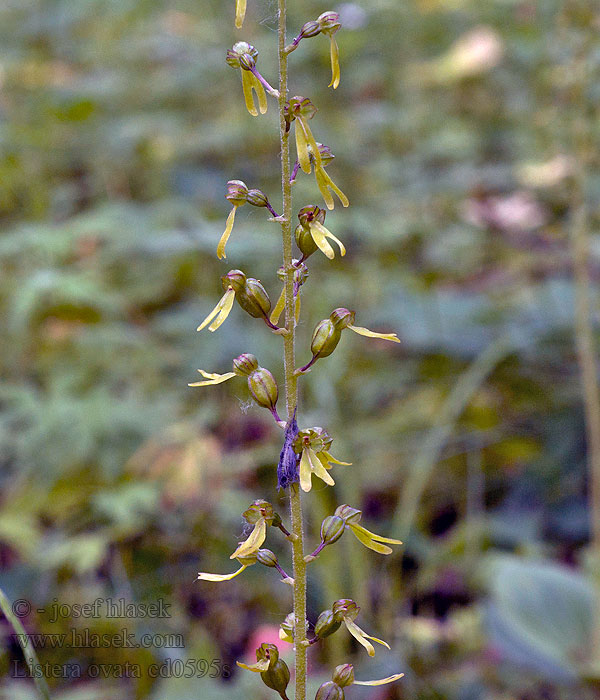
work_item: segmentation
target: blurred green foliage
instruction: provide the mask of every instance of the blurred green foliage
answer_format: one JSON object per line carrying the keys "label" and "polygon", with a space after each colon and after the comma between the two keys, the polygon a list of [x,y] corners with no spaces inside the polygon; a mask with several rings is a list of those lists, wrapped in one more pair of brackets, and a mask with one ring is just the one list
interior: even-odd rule
{"label": "blurred green foliage", "polygon": [[[311,571],[310,619],[339,596],[357,598],[372,631],[395,645],[368,663],[357,654],[357,677],[374,678],[405,669],[406,680],[382,694],[352,688],[352,697],[469,700],[586,698],[577,670],[586,655],[588,586],[581,569],[588,535],[583,420],[572,334],[573,297],[567,236],[571,203],[574,56],[594,24],[586,3],[518,0],[359,0],[340,4],[342,81],[335,95],[328,91],[328,42],[307,39],[292,57],[291,93],[309,96],[320,110],[310,125],[337,156],[329,170],[353,206],[327,214],[327,224],[349,247],[344,260],[314,256],[304,297],[297,358],[306,363],[311,328],[337,305],[357,309],[357,324],[399,332],[400,348],[346,336],[333,357],[319,363],[303,381],[303,425],[324,424],[335,438],[335,453],[354,465],[338,468],[335,501],[361,507],[375,530],[406,539],[404,554],[382,562],[345,539],[322,554],[323,566]],[[170,658],[219,659],[230,667],[252,649],[254,627],[270,635],[289,610],[289,591],[257,566],[222,587],[193,582],[198,570],[225,572],[241,525],[240,514],[256,496],[274,500],[275,464],[282,437],[249,399],[243,382],[189,390],[198,368],[228,372],[231,358],[246,350],[281,377],[280,345],[263,326],[235,310],[216,335],[194,331],[221,293],[218,277],[234,266],[260,278],[274,299],[278,298],[279,231],[254,207],[240,209],[224,264],[213,254],[226,218],[225,182],[235,177],[264,190],[278,208],[277,111],[255,120],[243,108],[239,76],[224,64],[225,51],[240,35],[233,30],[233,0],[6,0],[0,8],[0,314],[3,341],[0,359],[0,584],[12,598],[29,598],[35,611],[22,622],[31,632],[58,633],[89,625],[98,633],[118,633],[123,620],[51,620],[36,609],[118,596],[137,603],[164,598],[172,605],[169,620],[129,620],[125,626],[134,633],[183,633],[185,649],[38,649],[42,663],[153,663]],[[57,699],[271,697],[250,677],[152,680],[145,671],[140,679],[49,679]],[[275,81],[274,0],[251,0],[242,37],[260,48],[259,68]],[[4,626],[1,698],[34,698],[31,682],[11,679],[19,649]],[[335,637],[312,657],[314,687],[351,650]],[[289,0],[290,34],[325,9],[317,0]],[[334,508],[330,491],[311,498],[309,542],[316,540],[320,519]],[[314,179],[301,176],[294,188],[296,206],[318,201]],[[594,203],[600,193],[599,169],[590,168],[589,191]],[[600,247],[593,237],[591,261],[596,296]],[[585,86],[592,106],[599,100],[598,81]],[[287,564],[285,545],[271,536],[269,544]]]}

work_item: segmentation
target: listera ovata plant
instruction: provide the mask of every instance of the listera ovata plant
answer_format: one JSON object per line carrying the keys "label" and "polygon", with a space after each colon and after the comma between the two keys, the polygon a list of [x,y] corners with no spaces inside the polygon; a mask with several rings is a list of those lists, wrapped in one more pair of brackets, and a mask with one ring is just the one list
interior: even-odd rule
{"label": "listera ovata plant", "polygon": [[[290,530],[268,500],[256,499],[242,515],[248,526],[248,533],[229,556],[238,564],[231,573],[198,573],[200,581],[223,582],[233,579],[257,563],[275,570],[293,592],[293,609],[280,624],[280,638],[294,645],[295,677],[295,700],[306,700],[307,649],[343,628],[363,646],[369,656],[376,654],[373,642],[389,649],[388,643],[365,632],[357,623],[360,607],[351,599],[338,599],[309,626],[306,609],[307,567],[315,562],[324,548],[335,544],[349,530],[362,545],[379,554],[389,555],[401,541],[375,534],[361,524],[362,511],[344,503],[321,522],[320,541],[312,553],[305,554],[301,495],[311,492],[314,477],[329,486],[334,486],[333,467],[351,465],[332,455],[332,437],[321,427],[298,428],[297,382],[316,362],[332,355],[341,340],[343,331],[349,330],[363,336],[399,343],[395,333],[379,333],[355,324],[355,312],[339,307],[315,326],[310,344],[310,357],[304,365],[296,368],[295,347],[296,326],[301,312],[301,295],[309,273],[308,260],[317,250],[329,259],[347,254],[344,244],[325,224],[327,210],[335,209],[334,195],[345,208],[350,201],[325,170],[335,159],[330,147],[316,140],[310,123],[318,111],[310,99],[302,96],[288,97],[288,57],[306,39],[323,35],[330,41],[331,75],[329,86],[336,90],[340,82],[339,52],[335,36],[341,25],[338,13],[327,10],[315,20],[306,22],[291,43],[286,45],[286,0],[278,0],[279,85],[274,89],[257,68],[259,51],[249,43],[238,40],[227,53],[226,62],[241,73],[243,97],[249,114],[256,117],[267,112],[269,96],[276,100],[279,109],[282,189],[282,214],[276,212],[265,193],[234,178],[227,183],[225,195],[232,207],[216,251],[219,259],[226,259],[226,246],[233,230],[237,208],[247,204],[268,210],[269,220],[282,226],[283,264],[276,272],[283,286],[274,307],[263,284],[240,269],[230,269],[221,279],[224,294],[196,330],[217,331],[236,305],[251,316],[262,320],[271,332],[282,337],[284,349],[285,420],[278,413],[279,389],[272,371],[261,366],[255,356],[247,352],[232,360],[232,369],[224,374],[199,369],[202,379],[189,386],[205,387],[245,377],[252,398],[259,406],[268,409],[284,434],[277,470],[277,486],[288,494],[290,505]],[[286,700],[291,672],[274,644],[264,643],[256,650],[256,663],[237,665],[260,675],[262,682]],[[330,680],[320,686],[315,700],[344,700],[346,688],[352,685],[382,685],[400,679],[402,672],[376,681],[356,681],[352,664],[337,665]],[[292,221],[292,186],[301,172],[313,175],[326,208],[313,203],[298,210],[296,226]],[[292,576],[286,572],[272,551],[264,547],[268,534],[276,530],[289,541],[292,552]],[[242,28],[247,8],[247,0],[235,0],[235,27]],[[290,154],[292,132],[296,158],[292,168]],[[293,258],[293,241],[300,253]]]}

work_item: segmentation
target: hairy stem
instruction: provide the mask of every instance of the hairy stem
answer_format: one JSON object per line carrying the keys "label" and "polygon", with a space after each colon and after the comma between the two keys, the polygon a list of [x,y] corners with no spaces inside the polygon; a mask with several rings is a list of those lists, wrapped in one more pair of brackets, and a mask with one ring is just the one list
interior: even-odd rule
{"label": "hairy stem", "polygon": [[[281,166],[283,209],[281,224],[283,249],[283,265],[285,273],[285,314],[287,334],[283,338],[284,346],[285,391],[288,420],[292,418],[297,405],[297,378],[294,373],[295,365],[295,328],[293,282],[294,268],[292,264],[292,230],[291,221],[292,201],[290,176],[289,133],[286,129],[285,108],[288,92],[288,73],[287,54],[285,49],[286,33],[286,0],[278,0],[279,12],[278,30],[279,64],[279,103]],[[300,492],[297,483],[290,486],[290,503],[292,532],[296,537],[292,543],[294,587],[293,607],[295,632],[295,700],[306,700],[307,655],[306,630],[306,564],[304,560],[303,526],[302,507]]]}

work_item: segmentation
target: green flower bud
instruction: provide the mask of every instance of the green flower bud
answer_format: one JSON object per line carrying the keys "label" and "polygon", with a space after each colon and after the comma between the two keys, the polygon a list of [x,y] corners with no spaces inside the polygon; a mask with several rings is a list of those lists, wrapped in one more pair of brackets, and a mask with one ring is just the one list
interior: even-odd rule
{"label": "green flower bud", "polygon": [[328,11],[321,14],[317,19],[321,32],[331,35],[338,31],[341,27],[340,19],[338,13],[332,11]]}
{"label": "green flower bud", "polygon": [[320,25],[318,21],[307,21],[302,27],[299,34],[299,38],[309,38],[317,36],[321,31]]}
{"label": "green flower bud", "polygon": [[267,197],[261,190],[257,189],[249,189],[247,195],[247,202],[252,205],[259,207],[267,207],[269,203]]}
{"label": "green flower bud", "polygon": [[239,305],[250,315],[255,318],[267,318],[271,308],[271,303],[268,295],[262,284],[257,280],[253,278],[247,278],[244,288],[236,295]]}
{"label": "green flower bud", "polygon": [[314,330],[311,345],[311,350],[314,359],[319,358],[326,357],[332,354],[340,340],[341,336],[341,329],[336,328],[333,322],[329,319],[325,319],[318,323]]}
{"label": "green flower bud", "polygon": [[296,245],[306,259],[315,252],[318,248],[309,229],[299,224],[295,229],[294,233]]}
{"label": "green flower bud", "polygon": [[352,621],[356,618],[361,608],[351,599],[340,599],[333,604],[332,609],[334,618],[342,621],[344,617],[349,617]]}
{"label": "green flower bud", "polygon": [[255,401],[259,406],[273,410],[278,400],[278,386],[273,376],[270,371],[264,368],[257,368],[248,378],[248,386],[252,396]]}
{"label": "green flower bud", "polygon": [[314,631],[316,636],[320,638],[324,638],[336,632],[339,628],[343,620],[334,618],[333,610],[326,610],[321,612],[315,624]]}
{"label": "green flower bud", "polygon": [[345,530],[345,521],[340,517],[336,515],[326,517],[322,522],[320,533],[322,542],[327,545],[330,545],[340,539]]}
{"label": "green flower bud", "polygon": [[354,670],[352,664],[344,664],[336,666],[334,673],[332,677],[333,682],[337,684],[341,687],[345,687],[354,684]]}
{"label": "green flower bud", "polygon": [[240,180],[230,180],[227,184],[227,191],[225,198],[233,204],[239,206],[247,202],[248,189],[245,183]]}
{"label": "green flower bud", "polygon": [[342,504],[336,508],[335,513],[338,516],[343,519],[345,523],[358,523],[360,520],[362,515],[362,511],[356,509],[346,504]]}
{"label": "green flower bud", "polygon": [[271,550],[265,549],[259,549],[256,555],[256,560],[261,564],[268,567],[273,568],[277,567],[278,563],[278,560],[276,556]]}
{"label": "green flower bud", "polygon": [[346,328],[350,325],[354,324],[355,316],[355,312],[341,307],[333,311],[329,318],[337,329],[342,330]]}
{"label": "green flower bud", "polygon": [[231,286],[236,293],[236,296],[243,291],[246,285],[246,275],[240,270],[230,270],[227,274],[221,277],[223,288],[226,289]]}
{"label": "green flower bud", "polygon": [[332,681],[328,681],[321,685],[316,693],[315,700],[345,700],[345,695],[343,689],[338,685]]}
{"label": "green flower bud", "polygon": [[248,376],[253,372],[258,369],[258,363],[257,358],[252,354],[248,353],[244,353],[233,360],[233,371],[239,376]]}
{"label": "green flower bud", "polygon": [[252,62],[253,66],[259,54],[256,48],[246,42],[241,41],[235,43],[231,49],[227,51],[226,61],[228,65],[234,68],[242,68],[242,58],[248,66],[248,62]]}
{"label": "green flower bud", "polygon": [[282,698],[287,698],[285,692],[290,680],[290,673],[287,665],[283,660],[279,659],[269,667],[267,671],[261,672],[261,678],[266,686],[278,692]]}

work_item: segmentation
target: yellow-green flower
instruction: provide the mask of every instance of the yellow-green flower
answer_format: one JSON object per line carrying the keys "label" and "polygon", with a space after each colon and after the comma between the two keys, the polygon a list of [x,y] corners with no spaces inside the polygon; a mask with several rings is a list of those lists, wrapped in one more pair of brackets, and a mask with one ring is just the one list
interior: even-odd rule
{"label": "yellow-green flower", "polygon": [[307,492],[312,489],[312,474],[322,480],[328,485],[335,485],[334,481],[328,472],[334,464],[349,466],[352,464],[336,459],[329,451],[333,439],[328,434],[322,427],[309,428],[299,432],[294,444],[294,450],[301,455],[299,472],[300,484],[303,491]]}
{"label": "yellow-green flower", "polygon": [[293,633],[294,635],[295,618],[294,613],[292,612],[287,615],[285,619],[280,625],[279,634],[279,638],[283,641],[293,644],[294,640]]}
{"label": "yellow-green flower", "polygon": [[[245,103],[248,112],[253,116],[258,116],[259,110],[261,114],[266,113],[268,105],[265,89],[263,85],[257,76],[251,69],[254,68],[258,52],[256,48],[246,42],[236,42],[231,50],[227,50],[227,56],[226,61],[231,67],[240,69],[241,73],[242,85]],[[256,95],[258,103],[258,111],[254,101],[253,90]]]}
{"label": "yellow-green flower", "polygon": [[229,372],[224,374],[212,373],[207,372],[201,369],[197,370],[206,380],[192,383],[188,383],[188,386],[193,387],[199,387],[212,385],[216,385],[224,382],[236,376],[236,372]]}
{"label": "yellow-green flower", "polygon": [[[299,320],[301,308],[301,303],[300,288],[306,280],[309,274],[308,267],[301,261],[295,259],[291,262],[294,268],[293,279],[293,287],[294,309],[295,323],[297,324]],[[280,267],[277,272],[278,276],[283,283],[282,291],[271,313],[270,320],[273,324],[277,324],[282,313],[285,307],[285,289],[286,277],[284,267]]]}
{"label": "yellow-green flower", "polygon": [[332,354],[340,341],[342,331],[348,328],[358,334],[370,337],[400,343],[399,339],[395,333],[378,333],[365,328],[354,325],[355,312],[342,307],[333,310],[328,319],[324,319],[318,323],[313,332],[311,344],[312,359],[305,365],[296,371],[297,375],[306,372],[318,359],[326,357]]}
{"label": "yellow-green flower", "polygon": [[303,207],[299,212],[298,217],[300,223],[295,232],[295,240],[305,259],[310,255],[318,248],[330,259],[335,258],[335,252],[327,240],[328,238],[336,242],[340,250],[342,256],[346,255],[346,250],[342,242],[324,226],[326,211],[315,205]]}
{"label": "yellow-green flower", "polygon": [[274,512],[272,505],[268,502],[258,498],[242,515],[247,522],[255,526],[249,536],[244,542],[240,543],[238,547],[229,559],[235,559],[250,556],[256,553],[264,542],[266,538],[266,529],[268,525],[272,525],[275,523],[277,527],[281,521],[280,516]]}
{"label": "yellow-green flower", "polygon": [[242,662],[236,662],[238,666],[247,670],[260,673],[262,681],[268,687],[278,692],[282,700],[288,700],[286,690],[290,680],[290,673],[286,663],[279,658],[279,653],[277,647],[273,644],[263,643],[256,651],[256,663],[252,664],[246,664]]}
{"label": "yellow-green flower", "polygon": [[315,167],[320,167],[322,162],[318,147],[307,121],[312,118],[317,110],[313,103],[307,98],[296,96],[289,100],[286,106],[285,118],[289,128],[293,121],[295,124],[295,137],[298,161],[303,171],[308,174],[311,172],[311,162],[309,152],[310,147],[314,159]]}
{"label": "yellow-green flower", "polygon": [[315,176],[317,185],[327,207],[330,211],[334,209],[334,201],[331,192],[335,193],[344,207],[349,207],[349,201],[347,197],[333,181],[325,170],[323,166],[315,164]]}
{"label": "yellow-green flower", "polygon": [[352,664],[343,664],[338,666],[337,666],[333,674],[333,682],[342,688],[351,685],[377,686],[393,682],[403,677],[404,673],[397,673],[383,679],[368,681],[356,681],[354,677],[354,670]]}
{"label": "yellow-green flower", "polygon": [[375,650],[369,640],[374,641],[390,649],[389,645],[385,641],[372,636],[363,631],[354,621],[358,614],[360,609],[352,599],[340,599],[332,605],[333,620],[343,622],[350,634],[366,649],[369,656],[374,656]]}
{"label": "yellow-green flower", "polygon": [[340,29],[341,25],[339,21],[339,14],[335,12],[329,11],[320,15],[317,21],[319,25],[321,33],[328,35],[330,39],[330,52],[332,75],[331,81],[329,87],[337,88],[339,84],[340,80],[339,51],[334,35]]}
{"label": "yellow-green flower", "polygon": [[255,522],[253,530],[245,541],[239,544],[236,550],[230,555],[230,559],[237,559],[240,557],[246,557],[256,553],[266,539],[266,530],[267,524],[264,516],[260,516]]}
{"label": "yellow-green flower", "polygon": [[241,567],[232,573],[223,575],[217,574],[199,572],[198,575],[197,580],[201,580],[215,582],[221,582],[230,580],[242,573],[247,568],[257,562],[257,557],[255,554],[249,556],[236,558],[241,565]]}
{"label": "yellow-green flower", "polygon": [[235,292],[232,286],[228,286],[224,294],[217,304],[200,325],[198,326],[197,331],[201,331],[209,324],[209,331],[213,332],[217,330],[227,318],[232,309],[235,298]]}
{"label": "yellow-green flower", "polygon": [[236,0],[236,4],[235,25],[238,29],[242,28],[245,16],[247,4],[247,0]]}
{"label": "yellow-green flower", "polygon": [[403,544],[400,540],[384,537],[368,530],[359,524],[363,512],[353,508],[348,505],[344,504],[336,508],[335,515],[342,518],[347,526],[352,532],[357,539],[365,546],[372,550],[385,555],[391,554],[393,550],[384,543],[391,544]]}

